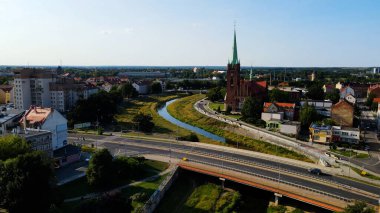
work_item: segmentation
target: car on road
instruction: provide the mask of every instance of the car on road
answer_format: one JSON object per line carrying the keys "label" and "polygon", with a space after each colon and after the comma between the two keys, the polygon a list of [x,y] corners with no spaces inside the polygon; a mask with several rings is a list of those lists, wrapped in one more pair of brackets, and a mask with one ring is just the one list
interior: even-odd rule
{"label": "car on road", "polygon": [[189,160],[185,157],[183,157],[182,159],[183,161],[187,161]]}
{"label": "car on road", "polygon": [[323,174],[322,173],[322,171],[320,169],[316,168],[312,168],[308,169],[308,172],[312,174],[319,175]]}

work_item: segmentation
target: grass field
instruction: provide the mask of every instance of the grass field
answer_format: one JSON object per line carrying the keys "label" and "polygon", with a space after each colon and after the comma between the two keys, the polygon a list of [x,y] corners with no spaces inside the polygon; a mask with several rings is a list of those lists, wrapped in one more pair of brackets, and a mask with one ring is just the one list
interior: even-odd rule
{"label": "grass field", "polygon": [[235,146],[236,143],[239,142],[239,146],[251,150],[255,151],[289,158],[299,160],[310,162],[314,162],[312,160],[305,156],[290,150],[280,147],[271,144],[266,142],[257,140],[240,135],[233,132],[235,127],[225,123],[212,118],[206,116],[196,111],[193,106],[195,102],[205,97],[202,93],[182,98],[169,105],[168,110],[171,115],[176,118],[182,121],[198,127],[215,134],[220,136],[226,138],[227,144]]}
{"label": "grass field", "polygon": [[224,103],[215,102],[211,102],[210,101],[209,106],[212,110],[217,111],[218,109],[219,107],[221,111],[224,111]]}
{"label": "grass field", "polygon": [[[152,116],[155,126],[152,133],[147,134],[143,133],[138,133],[134,132],[126,133],[135,136],[140,134],[151,135],[164,138],[174,139],[178,136],[185,136],[190,134],[190,131],[173,124],[163,118],[158,114],[157,109],[166,102],[173,99],[181,97],[181,95],[153,95],[146,97],[142,97],[135,99],[129,101],[125,103],[120,113],[115,116],[116,119],[119,125],[121,125],[123,129],[134,129],[134,125],[132,121],[133,117],[139,113],[148,114]],[[198,137],[201,142],[212,142],[212,140],[205,137],[197,134]]]}
{"label": "grass field", "polygon": [[[190,182],[186,184],[176,184],[179,189],[175,188],[172,192],[168,194],[168,197],[164,197],[167,201],[163,201],[162,205],[158,208],[157,212],[176,212],[187,213],[218,212],[232,212],[236,208],[239,203],[240,197],[240,193],[232,190],[228,191],[222,189],[221,186],[210,183],[203,184],[194,188],[192,186]],[[173,205],[174,202],[177,205]],[[170,199],[170,203],[168,202]]]}

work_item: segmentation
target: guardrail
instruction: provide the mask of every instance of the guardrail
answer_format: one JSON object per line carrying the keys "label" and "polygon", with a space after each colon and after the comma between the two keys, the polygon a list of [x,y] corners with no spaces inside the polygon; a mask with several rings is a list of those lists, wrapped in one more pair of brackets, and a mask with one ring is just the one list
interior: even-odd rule
{"label": "guardrail", "polygon": [[214,166],[220,168],[226,169],[238,172],[247,174],[261,178],[289,185],[302,189],[313,192],[323,195],[327,196],[340,200],[347,202],[352,202],[355,200],[344,197],[336,195],[326,192],[318,190],[301,185],[286,181],[279,179],[266,176],[251,172],[247,171],[242,171],[238,169],[231,167],[230,167],[223,165],[213,164],[215,163],[204,162],[196,160],[192,160],[193,162],[197,162],[197,163],[209,165]]}

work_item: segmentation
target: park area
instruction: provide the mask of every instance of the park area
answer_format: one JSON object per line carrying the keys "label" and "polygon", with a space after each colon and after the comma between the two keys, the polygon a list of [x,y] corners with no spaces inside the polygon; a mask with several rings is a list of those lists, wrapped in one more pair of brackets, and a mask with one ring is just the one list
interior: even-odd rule
{"label": "park area", "polygon": [[[131,204],[132,212],[135,212],[142,207],[149,198],[156,190],[167,175],[168,164],[166,163],[140,158],[138,159],[123,157],[125,161],[135,162],[139,161],[138,165],[127,169],[120,173],[120,170],[113,170],[109,172],[117,174],[117,177],[104,186],[94,186],[89,184],[88,176],[83,177],[58,187],[57,189],[65,201],[59,209],[63,212],[74,212],[84,208],[85,203],[97,202],[102,197],[109,194],[119,193],[120,198],[123,200],[131,199]],[[120,167],[120,165],[112,167],[115,168]]]}

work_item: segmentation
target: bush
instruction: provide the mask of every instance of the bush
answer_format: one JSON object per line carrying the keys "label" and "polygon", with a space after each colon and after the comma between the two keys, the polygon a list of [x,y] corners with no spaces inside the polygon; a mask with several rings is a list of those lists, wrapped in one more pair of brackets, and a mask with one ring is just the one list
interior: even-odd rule
{"label": "bush", "polygon": [[120,157],[116,157],[113,163],[114,164],[114,168],[118,178],[129,178],[133,177],[140,172],[139,171],[141,164],[136,158],[127,157],[123,156],[118,156]]}
{"label": "bush", "polygon": [[286,207],[281,205],[275,206],[272,205],[268,207],[267,212],[268,213],[285,213],[287,209]]}
{"label": "bush", "polygon": [[199,142],[199,140],[198,136],[194,133],[193,132],[189,134],[190,135],[180,137],[178,138],[179,140],[188,141],[195,142]]}
{"label": "bush", "polygon": [[148,198],[149,200],[149,198],[148,194],[141,192],[140,193],[136,193],[130,197],[131,200],[137,202],[143,202],[147,200]]}

